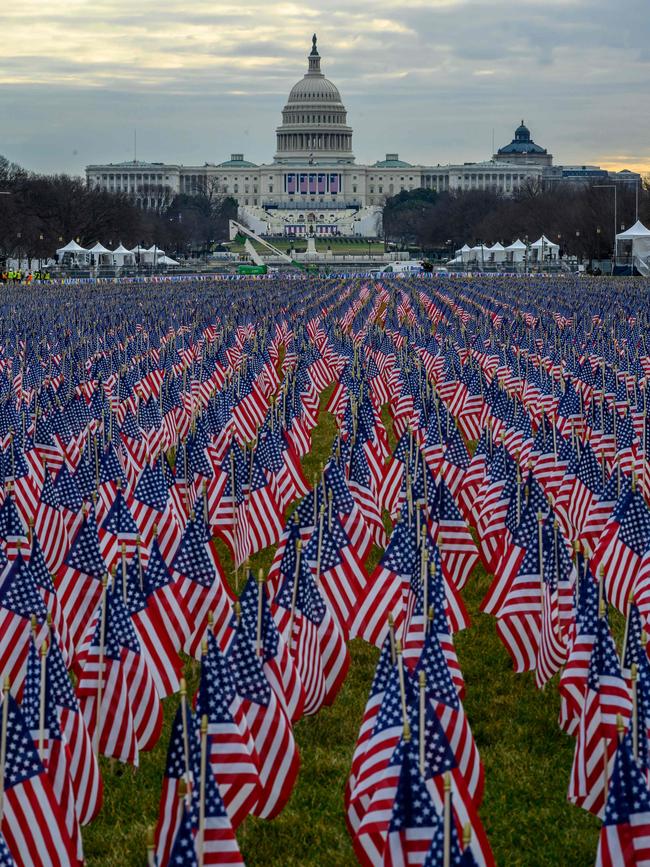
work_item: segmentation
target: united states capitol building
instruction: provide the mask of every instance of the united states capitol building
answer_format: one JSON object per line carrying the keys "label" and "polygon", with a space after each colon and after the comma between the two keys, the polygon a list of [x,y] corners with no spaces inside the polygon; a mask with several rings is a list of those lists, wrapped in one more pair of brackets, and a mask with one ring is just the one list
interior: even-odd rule
{"label": "united states capitol building", "polygon": [[90,165],[86,168],[87,185],[112,192],[128,194],[143,208],[161,208],[178,194],[231,196],[238,201],[239,217],[261,235],[358,235],[373,237],[381,235],[381,217],[384,200],[402,191],[424,188],[439,192],[492,189],[511,196],[526,185],[555,182],[582,183],[612,179],[637,183],[639,176],[631,172],[612,173],[594,166],[554,166],[552,154],[534,142],[524,122],[516,129],[513,140],[484,162],[449,165],[415,165],[399,158],[398,153],[387,153],[385,158],[370,165],[357,165],[353,151],[353,132],[338,88],[321,72],[321,59],[314,34],[306,74],[291,88],[276,135],[276,153],[271,163],[258,165],[246,160],[243,154],[234,154],[223,163],[194,166],[136,160],[114,164]]}

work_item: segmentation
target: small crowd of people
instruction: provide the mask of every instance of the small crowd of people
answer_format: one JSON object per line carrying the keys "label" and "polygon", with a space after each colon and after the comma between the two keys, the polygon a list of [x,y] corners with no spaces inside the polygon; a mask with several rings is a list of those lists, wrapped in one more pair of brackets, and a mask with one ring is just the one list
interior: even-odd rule
{"label": "small crowd of people", "polygon": [[21,283],[30,284],[33,280],[42,281],[49,281],[52,279],[49,271],[26,271],[20,270],[5,270],[0,273],[0,283],[4,284],[9,283]]}

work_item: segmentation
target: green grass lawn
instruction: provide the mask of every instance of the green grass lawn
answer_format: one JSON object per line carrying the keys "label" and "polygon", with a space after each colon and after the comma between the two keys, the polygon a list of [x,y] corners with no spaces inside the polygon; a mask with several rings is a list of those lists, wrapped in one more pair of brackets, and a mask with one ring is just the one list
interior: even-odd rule
{"label": "green grass lawn", "polygon": [[[472,619],[472,627],[455,637],[458,655],[467,685],[465,706],[485,767],[485,794],[481,813],[498,865],[587,867],[595,862],[599,821],[565,801],[575,741],[558,730],[557,678],[543,691],[536,690],[533,675],[514,675],[508,656],[496,634],[494,619],[478,612],[491,578],[477,567],[462,594]],[[352,865],[356,863],[344,822],[343,793],[354,745],[379,651],[359,641],[350,642],[351,668],[335,705],[297,723],[294,731],[303,757],[300,774],[291,798],[283,813],[273,822],[248,818],[237,834],[248,867],[256,865]],[[165,730],[154,751],[142,755],[138,771],[101,759],[104,778],[104,807],[98,819],[83,832],[89,867],[127,867],[145,864],[146,828],[156,821],[169,732],[179,699],[174,696],[165,701]],[[335,432],[334,418],[323,413],[312,436],[313,449],[302,463],[310,482],[327,459]],[[190,660],[185,669],[191,693],[197,687],[198,665]],[[226,547],[217,543],[225,572],[232,576],[232,565]],[[270,566],[272,549],[255,556],[254,568]],[[368,570],[373,569],[381,553],[374,548],[367,561]],[[393,443],[388,412],[382,414]]]}

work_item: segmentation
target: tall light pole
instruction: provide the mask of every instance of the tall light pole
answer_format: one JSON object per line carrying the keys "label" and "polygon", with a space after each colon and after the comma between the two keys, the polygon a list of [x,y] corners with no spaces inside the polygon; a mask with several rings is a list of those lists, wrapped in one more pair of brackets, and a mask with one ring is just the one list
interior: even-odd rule
{"label": "tall light pole", "polygon": [[612,274],[614,273],[614,269],[616,256],[616,237],[618,229],[617,210],[617,186],[614,182],[613,184],[594,185],[594,188],[608,188],[614,190],[614,230],[613,241],[612,264]]}

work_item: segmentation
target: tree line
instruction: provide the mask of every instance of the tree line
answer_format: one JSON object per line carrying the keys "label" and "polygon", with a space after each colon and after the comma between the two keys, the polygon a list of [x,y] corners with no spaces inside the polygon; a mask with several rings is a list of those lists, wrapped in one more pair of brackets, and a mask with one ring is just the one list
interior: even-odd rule
{"label": "tree line", "polygon": [[215,195],[210,189],[199,190],[196,196],[179,195],[162,201],[157,209],[147,210],[138,207],[134,201],[124,194],[107,192],[87,186],[83,179],[63,174],[49,175],[33,173],[0,156],[0,259],[15,258],[45,259],[54,255],[55,250],[73,239],[85,247],[91,246],[98,241],[112,249],[121,242],[129,249],[137,245],[150,246],[154,243],[173,256],[203,253],[228,236],[228,219],[236,217],[237,205],[232,198]]}
{"label": "tree line", "polygon": [[[447,254],[467,243],[471,246],[476,244],[501,242],[506,245],[517,238],[533,242],[544,233],[552,241],[559,244],[562,252],[585,259],[607,258],[612,254],[614,231],[614,190],[610,187],[600,188],[596,185],[572,185],[566,183],[552,185],[530,184],[510,198],[491,190],[454,191],[439,194],[431,190],[421,189],[402,192],[386,200],[383,215],[384,233],[387,240],[406,246],[414,245],[425,251],[439,251]],[[633,184],[617,183],[617,230],[628,227],[636,221],[638,197],[638,217],[645,225],[650,225],[650,188],[647,178],[636,192]]]}

